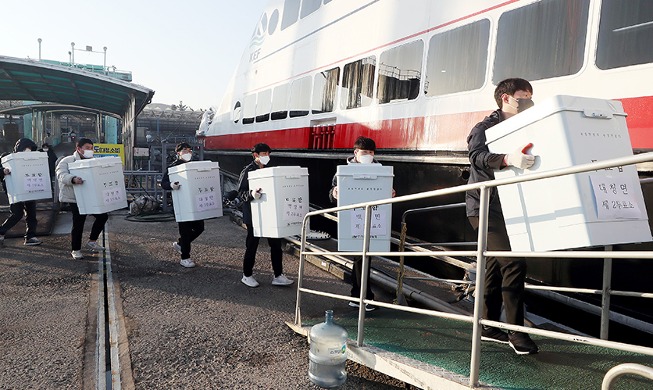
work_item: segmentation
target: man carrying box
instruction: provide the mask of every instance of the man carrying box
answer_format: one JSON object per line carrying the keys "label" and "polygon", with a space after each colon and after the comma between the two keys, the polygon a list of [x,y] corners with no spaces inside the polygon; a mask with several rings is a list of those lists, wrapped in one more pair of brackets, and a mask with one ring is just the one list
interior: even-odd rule
{"label": "man carrying box", "polygon": [[[73,223],[71,233],[71,245],[72,249],[71,254],[74,259],[83,259],[83,255],[81,251],[83,231],[85,222],[87,215],[80,213],[77,203],[73,187],[75,185],[83,185],[84,179],[71,174],[69,170],[69,164],[80,160],[93,158],[94,148],[93,142],[87,138],[80,138],[76,144],[76,149],[74,153],[61,159],[56,168],[56,174],[60,189],[59,198],[60,202],[65,203],[69,203],[73,214]],[[95,220],[92,226],[87,247],[94,252],[104,251],[105,248],[97,244],[97,240],[105,225],[108,219],[108,213],[102,213],[100,214],[92,214]]]}
{"label": "man carrying box", "polygon": [[[241,282],[248,286],[253,288],[260,285],[253,276],[253,269],[255,262],[255,258],[260,238],[254,236],[254,231],[252,218],[251,203],[252,200],[261,198],[263,191],[261,188],[250,190],[248,176],[249,172],[259,169],[263,169],[269,164],[271,149],[267,144],[259,143],[252,148],[253,161],[245,167],[240,174],[238,186],[238,195],[243,202],[242,206],[244,222],[247,228],[246,247],[243,263],[243,275]],[[283,286],[293,284],[292,280],[287,278],[283,273],[282,260],[281,238],[271,238],[267,238],[271,252],[271,258],[274,275],[272,282],[273,285]]]}
{"label": "man carrying box", "polygon": [[[522,169],[530,168],[534,163],[535,157],[526,153],[533,144],[521,145],[511,154],[492,154],[486,145],[485,130],[534,105],[531,99],[533,91],[531,84],[526,80],[518,78],[502,80],[496,87],[494,96],[499,108],[472,129],[467,139],[471,166],[468,184],[494,180],[494,171],[512,166]],[[523,300],[524,286],[527,268],[525,260],[521,258],[502,258],[488,257],[486,266],[484,306],[483,318],[494,321],[500,321],[502,301],[505,309],[507,323],[524,326],[524,304]],[[487,241],[487,251],[510,251],[511,249],[498,192],[496,187],[491,187],[489,194],[489,209]],[[527,333],[509,331],[508,334],[496,328],[483,326],[481,339],[510,345],[518,355],[538,353],[538,348]],[[478,233],[480,202],[480,190],[466,192],[466,212],[471,225]]]}
{"label": "man carrying box", "polygon": [[[375,140],[363,136],[359,136],[356,140],[353,146],[355,154],[347,159],[347,164],[365,164],[378,163],[374,158],[376,147]],[[351,297],[360,298],[360,289],[362,274],[362,256],[353,256],[353,273],[351,277]],[[337,175],[334,175],[332,182],[332,187],[329,192],[329,198],[332,203],[337,203],[339,196],[339,189],[337,183]],[[367,284],[366,299],[370,300],[374,300],[374,296],[369,281],[371,267],[368,267],[367,274]],[[377,307],[370,304],[365,304],[365,311],[375,311]],[[359,307],[358,302],[351,301],[348,306],[355,307]],[[395,191],[393,188],[391,196],[395,197]]]}
{"label": "man carrying box", "polygon": [[[35,237],[37,224],[36,209],[36,201],[31,201],[17,202],[10,205],[10,215],[0,227],[0,247],[4,246],[5,234],[22,219],[24,214],[26,218],[26,231],[24,245],[31,246],[42,244],[42,241]],[[31,140],[27,138],[21,138],[16,142],[13,153],[36,151],[38,146]],[[4,177],[11,174],[10,169],[0,167],[0,179],[6,191],[6,187],[4,181]]]}
{"label": "man carrying box", "polygon": [[[187,268],[194,268],[196,265],[190,257],[191,247],[191,243],[204,232],[204,220],[190,221],[178,222],[179,239],[173,243],[173,248],[181,255],[180,265]],[[193,152],[190,144],[183,142],[176,145],[175,150],[177,154],[177,158],[169,167],[177,166],[191,161]],[[161,187],[167,190],[178,190],[182,187],[178,181],[171,184],[168,171],[167,168],[161,182]]]}

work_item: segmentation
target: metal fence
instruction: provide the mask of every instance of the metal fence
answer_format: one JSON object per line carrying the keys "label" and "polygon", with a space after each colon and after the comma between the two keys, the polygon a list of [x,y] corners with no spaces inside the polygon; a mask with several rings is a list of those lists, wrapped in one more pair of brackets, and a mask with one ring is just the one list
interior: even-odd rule
{"label": "metal fence", "polygon": [[[476,258],[476,296],[484,296],[485,286],[485,265],[487,257],[508,257],[539,258],[551,257],[552,252],[531,252],[487,251],[487,237],[489,206],[489,190],[494,187],[621,166],[653,161],[653,152],[586,164],[516,177],[465,185],[376,201],[313,211],[309,212],[304,218],[301,239],[300,256],[294,326],[301,327],[301,294],[306,293],[329,297],[345,301],[353,301],[359,303],[357,346],[364,344],[365,304],[372,304],[388,309],[405,311],[473,323],[469,386],[477,388],[479,381],[481,326],[485,325],[507,330],[529,333],[551,338],[644,354],[653,356],[653,348],[527,327],[486,320],[481,318],[483,299],[475,299],[473,316],[447,313],[439,311],[407,307],[400,305],[364,299],[368,283],[367,276],[371,256],[397,257],[402,256],[416,257],[428,255],[433,256],[467,256]],[[423,250],[418,252],[369,252],[372,208],[380,205],[404,202],[453,194],[475,189],[480,190],[481,198],[479,233],[476,250],[436,251]],[[340,252],[307,250],[306,236],[311,217],[356,208],[365,208],[365,217],[363,250],[359,252]],[[360,298],[330,293],[303,287],[305,260],[308,255],[317,256],[362,256],[362,273]],[[629,259],[653,259],[653,251],[639,251],[617,252],[609,250],[603,252],[587,251],[555,252],[556,258],[598,258],[605,259],[607,264],[604,268],[604,281],[609,280],[612,260]],[[603,297],[605,317],[609,312],[609,296],[613,293],[607,284],[600,292]],[[619,295],[653,298],[653,294],[637,292],[619,292]],[[586,292],[599,293],[599,290],[565,288],[564,291],[581,293]]]}

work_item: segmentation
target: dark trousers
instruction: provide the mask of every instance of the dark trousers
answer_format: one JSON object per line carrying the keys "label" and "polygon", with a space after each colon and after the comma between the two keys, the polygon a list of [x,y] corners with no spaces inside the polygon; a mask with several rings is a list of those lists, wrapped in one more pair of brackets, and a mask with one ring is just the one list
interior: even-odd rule
{"label": "dark trousers", "polygon": [[[505,309],[507,323],[517,325],[524,325],[524,308],[523,301],[524,285],[527,269],[525,260],[520,258],[486,257],[486,264],[485,289],[483,318],[499,322],[502,301]],[[511,247],[503,218],[499,218],[490,216],[488,223],[487,250],[496,251],[510,251]],[[479,217],[468,217],[473,228],[478,233]]]}
{"label": "dark trousers", "polygon": [[[73,224],[71,234],[71,243],[73,251],[80,250],[82,245],[82,239],[84,227],[87,215],[80,214],[78,206],[76,203],[69,203],[73,214]],[[101,214],[94,214],[92,215],[95,219],[90,232],[89,240],[94,241],[98,239],[100,234],[103,230],[104,226],[108,219],[108,213],[103,213]]]}
{"label": "dark trousers", "polygon": [[[353,263],[351,296],[354,297],[360,297],[361,282],[362,278],[363,271],[362,260],[362,256],[357,256],[353,257]],[[366,295],[365,299],[374,299],[374,295],[371,289],[370,273],[371,267],[371,258],[370,261],[370,266],[367,271],[367,279],[368,281],[367,286]]]}
{"label": "dark trousers", "polygon": [[4,236],[4,235],[22,219],[24,214],[26,218],[26,230],[25,239],[29,239],[36,236],[36,228],[37,224],[36,211],[36,201],[27,201],[25,202],[17,202],[10,205],[10,215],[3,223],[0,227],[0,235]]}
{"label": "dark trousers", "polygon": [[[243,274],[246,276],[252,276],[255,262],[255,258],[260,238],[254,236],[253,231],[252,223],[245,225],[247,226],[246,249],[243,264]],[[282,257],[281,238],[267,238],[271,253],[271,259],[274,276],[277,277],[283,273],[282,262]]]}
{"label": "dark trousers", "polygon": [[204,220],[195,221],[179,222],[178,227],[180,238],[179,236],[178,242],[181,248],[181,259],[189,259],[191,250],[191,243],[198,237],[199,237],[204,230]]}

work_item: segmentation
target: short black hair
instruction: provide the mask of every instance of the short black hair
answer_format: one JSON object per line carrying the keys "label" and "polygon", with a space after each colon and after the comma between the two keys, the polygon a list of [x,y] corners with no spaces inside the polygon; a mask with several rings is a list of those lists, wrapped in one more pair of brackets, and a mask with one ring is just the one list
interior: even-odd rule
{"label": "short black hair", "polygon": [[272,151],[270,147],[267,144],[263,143],[258,143],[252,147],[251,152],[254,153],[268,152],[268,153]]}
{"label": "short black hair", "polygon": [[78,146],[76,147],[82,148],[84,145],[89,144],[93,145],[94,144],[92,140],[88,138],[79,138],[76,144]]}
{"label": "short black hair", "polygon": [[356,140],[354,144],[354,149],[358,149],[370,151],[375,151],[376,149],[376,145],[374,140],[363,136],[359,136]]}
{"label": "short black hair", "polygon": [[494,97],[497,104],[499,108],[502,108],[502,101],[501,96],[505,93],[511,96],[515,93],[520,90],[529,92],[533,95],[533,89],[531,84],[527,80],[520,78],[510,78],[502,81],[498,83],[494,93]]}
{"label": "short black hair", "polygon": [[189,144],[185,142],[180,142],[182,143],[177,144],[175,148],[175,151],[178,152],[182,151],[184,149],[189,148],[187,149],[192,149],[192,146]]}

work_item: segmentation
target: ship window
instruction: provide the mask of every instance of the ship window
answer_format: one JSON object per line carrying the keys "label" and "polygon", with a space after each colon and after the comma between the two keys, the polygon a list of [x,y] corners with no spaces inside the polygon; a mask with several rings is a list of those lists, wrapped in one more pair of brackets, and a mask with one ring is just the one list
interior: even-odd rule
{"label": "ship window", "polygon": [[244,100],[243,109],[243,115],[242,124],[249,124],[254,123],[255,116],[256,100],[256,94],[251,94],[253,95],[246,96]]}
{"label": "ship window", "polygon": [[604,0],[602,4],[599,31],[596,64],[601,69],[609,69],[653,62],[653,50],[649,47],[653,41],[653,3],[649,0],[629,0],[628,2],[611,0]]}
{"label": "ship window", "polygon": [[487,65],[490,22],[486,19],[478,21],[434,36],[430,38],[427,59],[426,76],[424,91],[427,96],[436,96],[478,89],[484,85]]}
{"label": "ship window", "polygon": [[377,88],[378,99],[380,104],[402,100],[413,100],[419,95],[423,50],[423,41],[419,40],[414,42],[409,43],[387,50],[380,55],[379,64],[379,76]]}
{"label": "ship window", "polygon": [[318,73],[315,75],[313,92],[312,107],[312,113],[332,112],[334,108],[334,103],[336,96],[339,78],[340,70],[339,68],[335,68]]}
{"label": "ship window", "polygon": [[258,93],[256,105],[256,122],[262,122],[270,120],[271,102],[271,92],[273,92],[269,89]]}
{"label": "ship window", "polygon": [[530,81],[575,74],[582,68],[588,19],[589,0],[570,1],[566,0],[544,0],[504,13],[499,20],[493,80],[495,84],[509,77],[521,77]]}
{"label": "ship window", "polygon": [[288,27],[295,23],[298,19],[301,0],[285,0],[284,3],[282,20],[281,27],[281,31]]}
{"label": "ship window", "polygon": [[287,110],[288,100],[288,94],[289,84],[284,84],[274,88],[272,99],[272,108],[271,119],[274,120],[285,119],[288,114]]}
{"label": "ship window", "polygon": [[289,117],[296,117],[308,115],[310,107],[311,87],[311,76],[307,76],[293,81],[291,85]]}
{"label": "ship window", "polygon": [[321,0],[303,0],[302,3],[300,18],[303,18],[316,11],[320,8],[321,4]]}
{"label": "ship window", "polygon": [[373,89],[374,76],[376,65],[376,60],[373,55],[345,65],[343,69],[343,74],[341,98],[341,108],[348,109],[367,106],[371,104]]}

